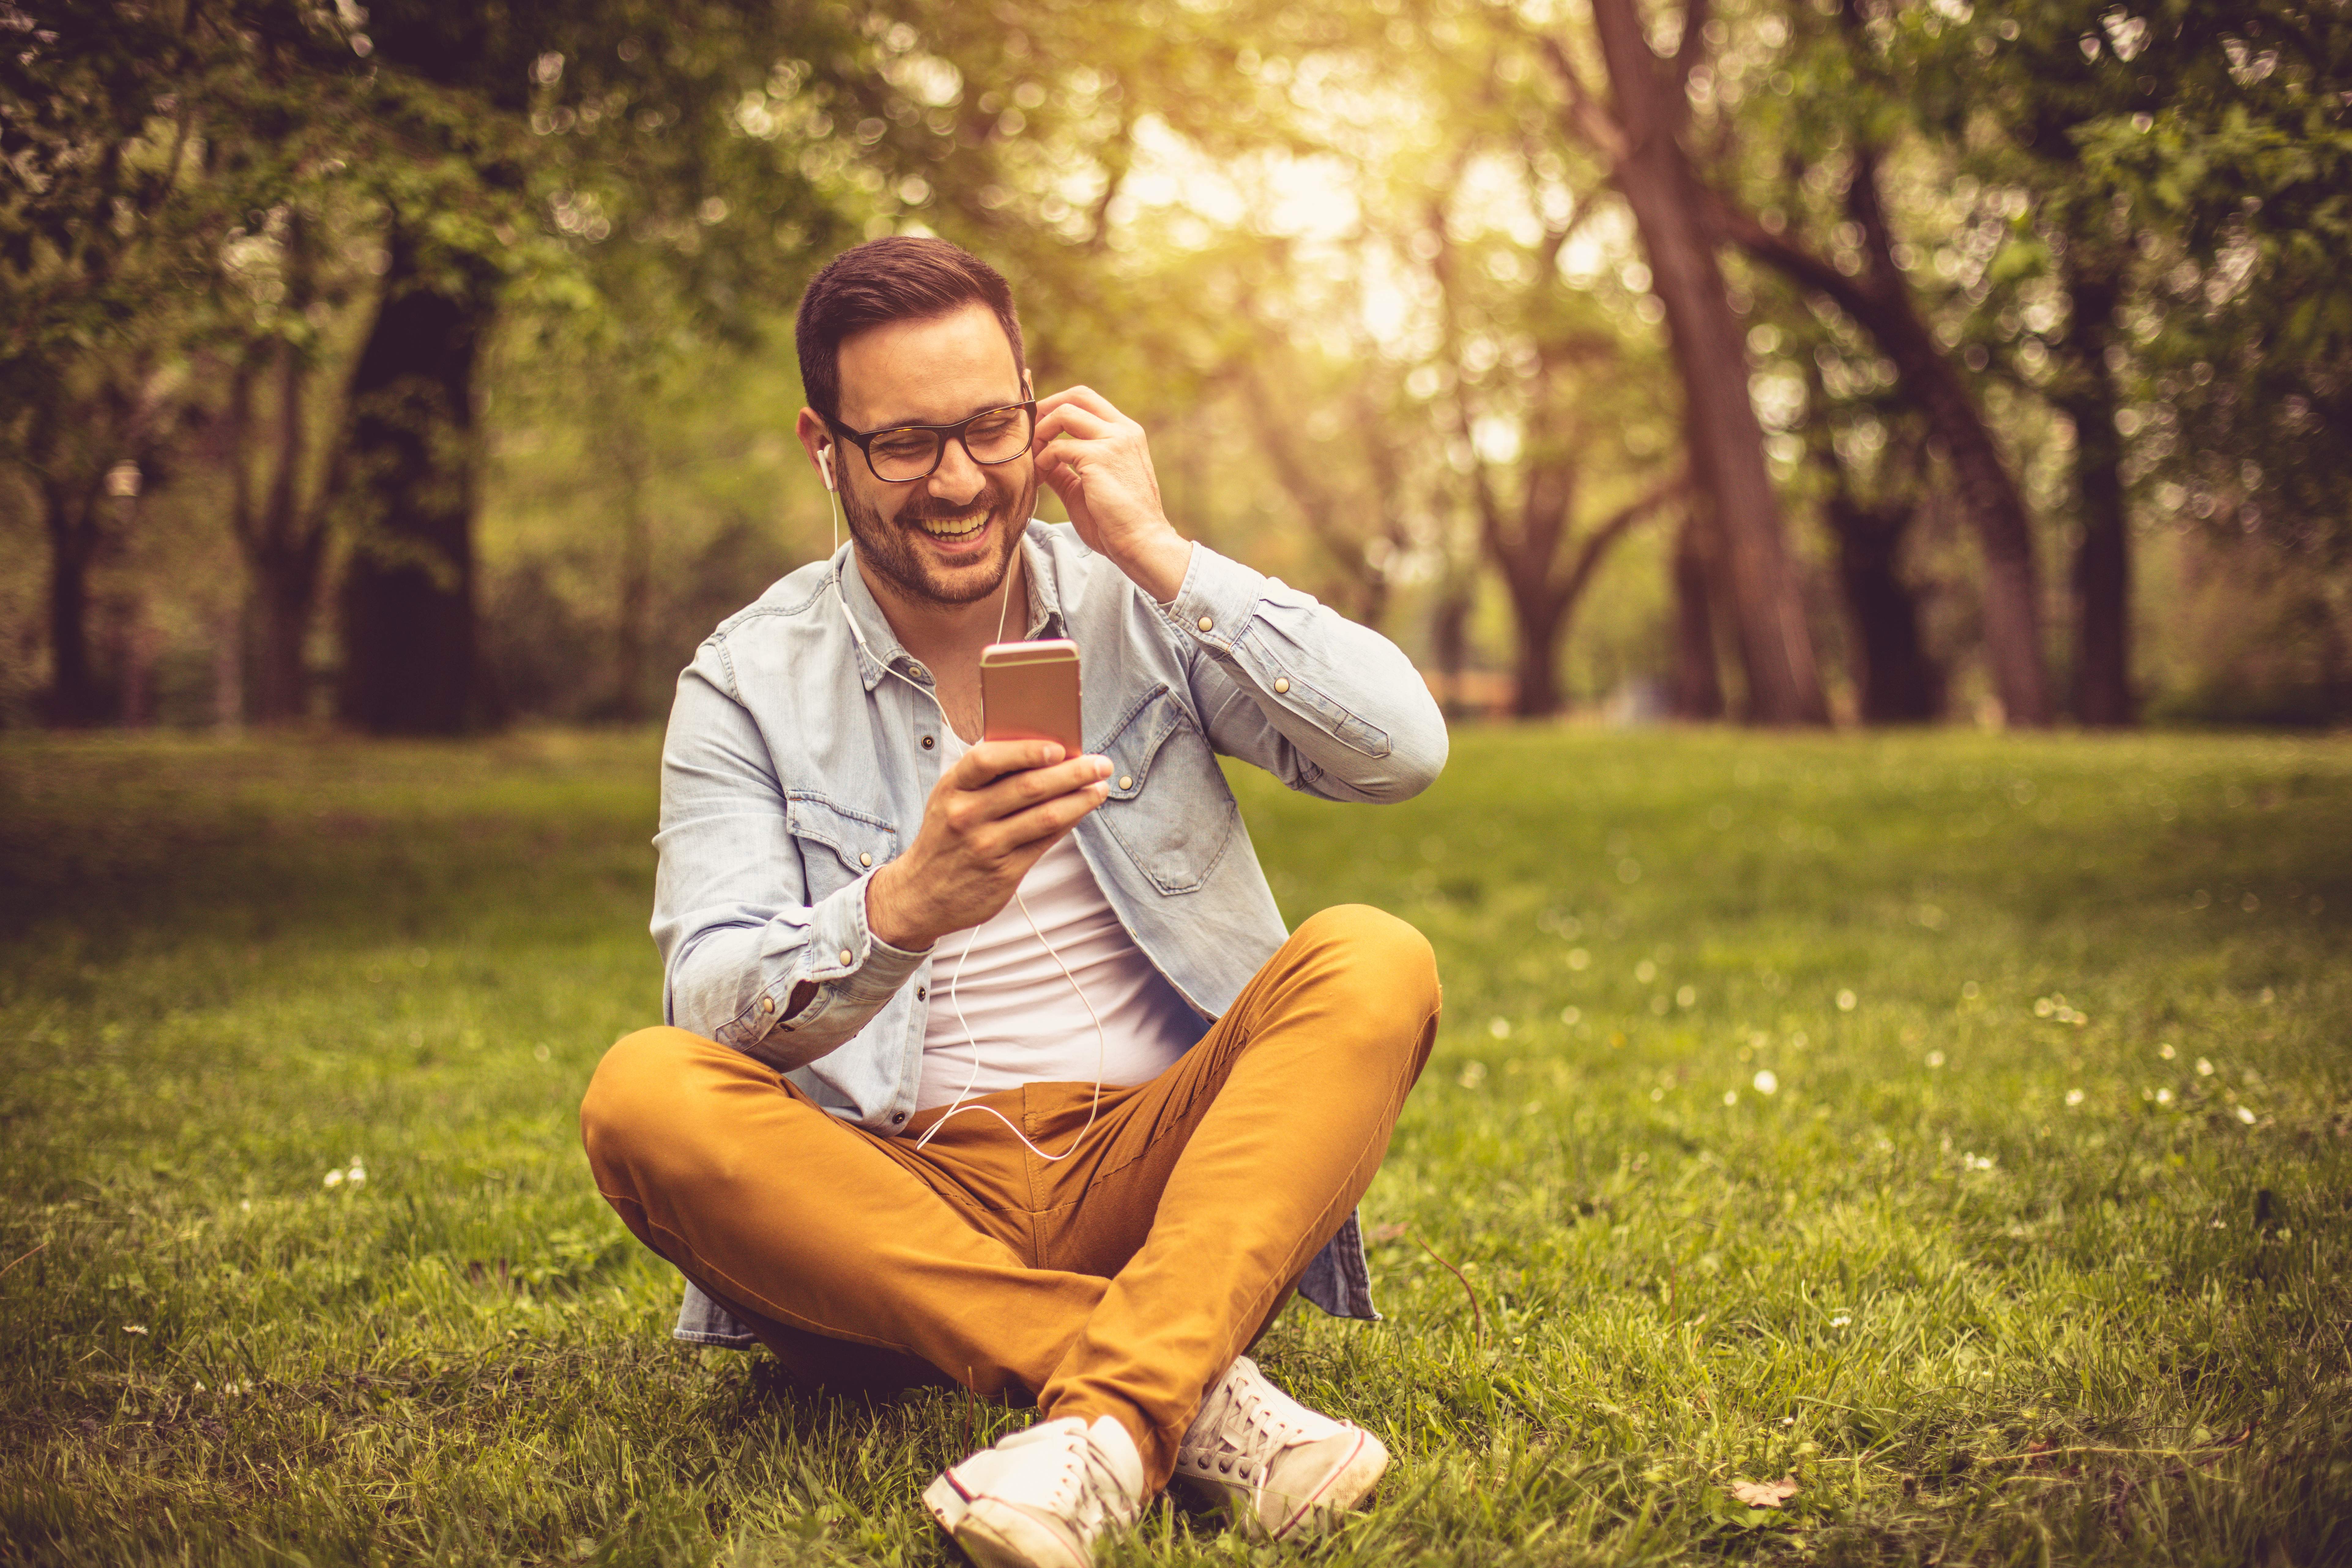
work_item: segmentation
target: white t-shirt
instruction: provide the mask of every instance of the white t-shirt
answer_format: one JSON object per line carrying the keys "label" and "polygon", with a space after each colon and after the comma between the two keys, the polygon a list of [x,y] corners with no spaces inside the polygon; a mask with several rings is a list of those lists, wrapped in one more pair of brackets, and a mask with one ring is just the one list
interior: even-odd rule
{"label": "white t-shirt", "polygon": [[[1066,836],[1033,866],[1021,883],[1019,897],[984,924],[942,936],[934,946],[918,1109],[926,1110],[1031,1082],[1065,1081],[1125,1086],[1147,1082],[1174,1062],[1204,1031],[1202,1020],[1145,957],[1119,921],[1072,836]],[[952,744],[941,766],[950,766],[964,748]]]}

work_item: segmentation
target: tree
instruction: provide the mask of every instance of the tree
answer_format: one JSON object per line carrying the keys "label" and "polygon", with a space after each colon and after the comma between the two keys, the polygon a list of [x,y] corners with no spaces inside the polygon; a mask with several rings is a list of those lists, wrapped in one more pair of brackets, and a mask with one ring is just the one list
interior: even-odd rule
{"label": "tree", "polygon": [[[1573,525],[1585,488],[1632,467],[1622,448],[1626,410],[1594,398],[1600,385],[1627,381],[1628,359],[1607,316],[1588,295],[1570,295],[1559,286],[1558,262],[1573,222],[1564,214],[1542,227],[1531,256],[1520,256],[1507,239],[1489,234],[1469,256],[1441,204],[1431,214],[1432,267],[1439,286],[1447,401],[1480,540],[1511,601],[1516,636],[1514,711],[1521,718],[1549,717],[1562,706],[1558,679],[1559,647],[1575,610],[1608,552],[1633,528],[1681,496],[1687,481],[1680,472],[1650,479],[1638,494],[1580,533]],[[1512,453],[1490,453],[1487,429],[1507,432]],[[1495,363],[1482,366],[1467,353],[1475,334]],[[1517,501],[1504,499],[1506,473],[1516,469]],[[1505,343],[1517,365],[1504,371]]]}
{"label": "tree", "polygon": [[[1835,306],[1869,334],[1892,364],[1906,396],[1924,415],[1977,533],[1982,558],[1986,658],[2008,723],[2046,727],[2056,716],[2043,640],[2040,577],[2032,517],[2007,460],[1964,375],[1923,310],[1903,265],[1883,185],[1887,115],[1875,110],[1897,90],[1869,50],[1860,0],[1842,0],[1834,31],[1815,40],[1814,89],[1837,136],[1837,161],[1844,164],[1840,207],[1854,241],[1838,259],[1802,241],[1790,216],[1775,226],[1720,195],[1717,208],[1722,230],[1752,256]],[[1782,174],[1797,184],[1809,170],[1813,152],[1791,135],[1776,149]]]}
{"label": "tree", "polygon": [[1635,217],[1666,323],[1685,404],[1685,418],[1694,482],[1703,498],[1702,515],[1717,540],[1727,604],[1748,679],[1750,719],[1771,724],[1824,724],[1828,713],[1794,563],[1790,560],[1758,419],[1748,393],[1748,363],[1743,331],[1732,308],[1718,260],[1706,193],[1685,137],[1690,126],[1689,82],[1706,54],[1707,0],[1691,0],[1683,13],[1679,44],[1664,58],[1652,46],[1637,0],[1592,0],[1593,29],[1611,89],[1611,102],[1601,104],[1559,38],[1545,38],[1547,56],[1568,98],[1568,124],[1600,155]]}
{"label": "tree", "polygon": [[5,325],[0,325],[0,436],[32,482],[49,542],[50,718],[65,725],[98,722],[110,706],[89,645],[87,574],[110,539],[106,490],[156,467],[184,413],[178,355],[210,326],[194,304],[217,267],[222,244],[244,213],[275,205],[309,142],[292,133],[256,158],[230,153],[249,126],[270,123],[279,106],[265,60],[299,60],[316,106],[329,120],[349,84],[344,55],[304,8],[257,0],[233,14],[200,5],[37,5],[18,8],[0,67],[0,266],[6,277]]}

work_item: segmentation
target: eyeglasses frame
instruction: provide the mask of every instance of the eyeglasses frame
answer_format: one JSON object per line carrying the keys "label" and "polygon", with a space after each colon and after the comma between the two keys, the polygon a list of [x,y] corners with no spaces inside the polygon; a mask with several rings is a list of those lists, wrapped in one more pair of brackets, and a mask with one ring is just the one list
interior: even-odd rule
{"label": "eyeglasses frame", "polygon": [[[946,425],[898,424],[864,432],[857,431],[829,415],[819,415],[836,436],[856,445],[862,453],[869,471],[877,482],[895,485],[918,483],[931,477],[943,460],[950,438],[963,447],[967,456],[976,466],[1000,466],[1016,460],[1020,453],[990,462],[980,458],[972,452],[965,434],[971,424],[1013,408],[1024,408],[1030,417],[1033,442],[1037,420],[1035,399],[1025,399],[981,410],[961,421]],[[940,437],[933,463],[923,474],[894,479],[879,474],[871,454],[870,443],[883,435],[919,430],[933,433]]]}

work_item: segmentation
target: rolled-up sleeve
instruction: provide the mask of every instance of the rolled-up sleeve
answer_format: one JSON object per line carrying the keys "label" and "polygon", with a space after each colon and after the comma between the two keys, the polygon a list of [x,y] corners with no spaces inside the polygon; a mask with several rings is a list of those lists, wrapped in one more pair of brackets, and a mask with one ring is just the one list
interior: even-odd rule
{"label": "rolled-up sleeve", "polygon": [[[900,949],[874,936],[866,923],[866,893],[871,872],[811,903],[801,858],[789,832],[788,797],[756,724],[732,689],[723,649],[708,642],[681,675],[664,747],[656,901],[651,931],[663,959],[667,1021],[786,1070],[811,1063],[856,1034],[921,964],[927,953]],[[813,989],[794,1013],[792,999],[803,982]]]}
{"label": "rolled-up sleeve", "polygon": [[1194,700],[1217,750],[1265,768],[1296,789],[1334,800],[1391,802],[1409,798],[1432,784],[1444,766],[1450,743],[1442,712],[1409,658],[1388,638],[1339,615],[1307,595],[1196,543],[1178,596],[1160,609],[1190,650]]}

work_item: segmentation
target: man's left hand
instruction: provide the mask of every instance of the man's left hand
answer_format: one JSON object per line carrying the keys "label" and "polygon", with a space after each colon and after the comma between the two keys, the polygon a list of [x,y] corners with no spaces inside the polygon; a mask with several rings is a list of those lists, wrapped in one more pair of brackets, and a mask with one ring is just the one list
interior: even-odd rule
{"label": "man's left hand", "polygon": [[1039,477],[1061,500],[1087,545],[1110,559],[1143,590],[1163,605],[1176,598],[1190,563],[1192,546],[1165,517],[1144,430],[1092,389],[1077,385],[1039,400],[1034,446]]}

